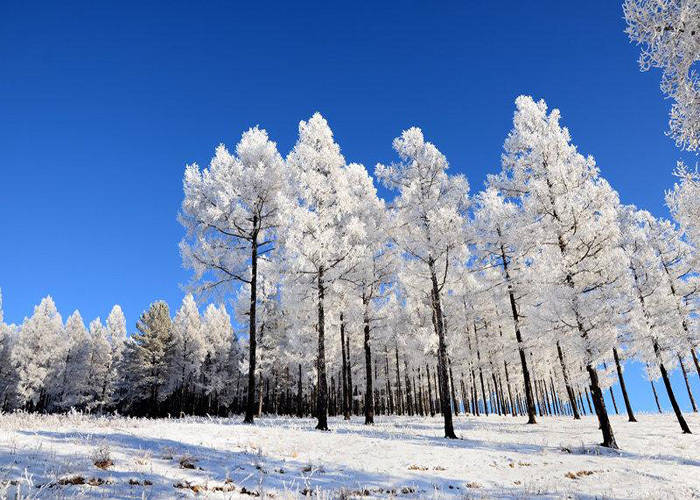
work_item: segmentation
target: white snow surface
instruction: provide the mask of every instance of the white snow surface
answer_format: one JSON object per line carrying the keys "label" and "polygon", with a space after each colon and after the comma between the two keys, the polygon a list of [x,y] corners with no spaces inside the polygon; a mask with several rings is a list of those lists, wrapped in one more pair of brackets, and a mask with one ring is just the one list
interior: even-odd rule
{"label": "white snow surface", "polygon": [[[441,418],[377,417],[375,426],[364,426],[359,416],[346,423],[340,418],[329,418],[330,432],[315,431],[313,419],[259,418],[254,426],[241,424],[241,418],[142,419],[121,417],[98,417],[79,414],[45,415],[17,413],[0,415],[0,498],[289,498],[297,498],[307,493],[316,498],[611,498],[700,498],[700,440],[697,435],[682,435],[673,415],[638,415],[639,423],[629,423],[621,416],[611,418],[621,451],[611,451],[597,446],[600,436],[594,417],[584,417],[580,423],[569,418],[540,418],[539,425],[526,425],[524,418],[459,416],[454,421],[459,440],[443,439]],[[700,415],[687,415],[691,428],[700,433]],[[114,463],[103,470],[94,465],[96,458],[108,458]]]}

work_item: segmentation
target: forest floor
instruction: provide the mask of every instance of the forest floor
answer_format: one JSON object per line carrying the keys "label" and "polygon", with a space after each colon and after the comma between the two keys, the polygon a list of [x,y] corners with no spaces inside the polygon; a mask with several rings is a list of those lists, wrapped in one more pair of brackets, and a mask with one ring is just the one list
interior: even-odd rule
{"label": "forest floor", "polygon": [[254,427],[241,424],[241,418],[195,418],[150,420],[119,417],[94,417],[77,414],[47,416],[19,413],[0,415],[0,498],[268,498],[296,498],[308,493],[315,498],[612,498],[700,498],[700,414],[687,415],[689,424],[698,434],[682,435],[673,415],[638,415],[639,423],[629,423],[621,416],[612,418],[620,452],[597,447],[600,437],[594,417],[584,417],[580,423],[568,418],[540,418],[539,425],[526,425],[524,418],[498,417],[457,417],[454,424],[460,440],[443,440],[441,418],[377,417],[377,424],[368,428],[359,416],[346,423],[340,418],[330,418],[331,432],[315,431],[312,419],[260,418]]}

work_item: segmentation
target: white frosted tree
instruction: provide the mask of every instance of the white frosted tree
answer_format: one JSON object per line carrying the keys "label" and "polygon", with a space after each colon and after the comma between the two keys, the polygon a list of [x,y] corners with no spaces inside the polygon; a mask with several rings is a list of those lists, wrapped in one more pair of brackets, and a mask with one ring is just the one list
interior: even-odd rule
{"label": "white frosted tree", "polygon": [[679,180],[671,191],[666,192],[666,202],[674,218],[682,228],[687,240],[694,248],[694,254],[691,262],[694,266],[696,271],[700,270],[700,174],[697,169],[691,170],[680,161],[675,172]]}
{"label": "white frosted tree", "polygon": [[206,355],[205,338],[203,334],[201,320],[197,306],[192,295],[188,293],[184,298],[181,306],[173,319],[172,336],[169,347],[169,385],[168,390],[174,397],[180,413],[184,412],[186,403],[193,403],[194,384],[198,380],[202,363]]}
{"label": "white frosted tree", "polygon": [[[670,287],[679,285],[670,280],[664,267],[665,263],[670,264],[671,253],[665,243],[668,234],[663,234],[662,225],[646,211],[638,211],[631,207],[624,207],[621,218],[624,230],[622,247],[627,260],[631,293],[635,300],[636,321],[629,323],[634,332],[633,341],[640,356],[647,364],[658,368],[677,419],[684,433],[690,433],[690,429],[681,412],[670,382],[668,367],[673,367],[679,354],[686,346],[682,340],[683,327],[687,327],[686,311],[671,291]],[[664,246],[666,251],[660,250]]]}
{"label": "white frosted tree", "polygon": [[236,341],[231,324],[230,317],[224,305],[208,304],[202,319],[202,333],[204,340],[205,353],[201,371],[201,388],[208,401],[207,406],[217,411],[222,397],[231,378],[231,370],[237,368],[237,363],[229,363],[229,357],[232,346]]}
{"label": "white frosted tree", "polygon": [[65,324],[63,341],[65,345],[63,352],[63,359],[61,359],[63,373],[59,374],[56,381],[57,385],[55,392],[57,397],[56,406],[61,409],[66,410],[72,408],[83,409],[85,402],[85,395],[91,346],[89,336],[80,313],[76,309],[68,318]]}
{"label": "white frosted tree", "polygon": [[90,322],[89,329],[90,352],[88,363],[88,373],[86,383],[86,389],[85,393],[86,397],[87,409],[91,411],[101,410],[110,402],[106,400],[107,394],[106,390],[109,385],[111,373],[110,372],[112,351],[112,347],[109,341],[107,328],[103,325],[99,317]]}
{"label": "white frosted tree", "polygon": [[253,423],[255,404],[256,323],[258,260],[274,248],[280,210],[286,188],[286,175],[283,162],[274,142],[270,141],[265,131],[255,127],[244,133],[232,156],[222,144],[218,147],[209,167],[201,171],[196,164],[187,166],[183,182],[185,197],[182,203],[180,220],[188,232],[180,247],[184,262],[194,270],[194,289],[201,293],[229,290],[232,284],[248,283],[250,292],[248,314],[249,318],[248,393],[245,422]]}
{"label": "white frosted tree", "polygon": [[608,307],[619,295],[616,284],[623,272],[618,244],[617,208],[619,203],[617,194],[601,176],[593,158],[582,156],[571,142],[568,130],[560,126],[558,109],[548,113],[545,101],[535,102],[529,95],[516,98],[514,126],[504,144],[504,171],[499,187],[505,191],[518,194],[525,211],[539,221],[532,235],[538,239],[541,249],[533,258],[533,267],[541,278],[537,289],[543,307],[539,308],[541,318],[559,327],[555,340],[566,350],[571,349],[581,358],[590,379],[591,390],[603,437],[603,446],[617,448],[603,398],[597,366],[612,348],[616,337],[608,327],[615,310]]}
{"label": "white frosted tree", "polygon": [[329,287],[353,267],[353,254],[358,238],[364,230],[361,222],[356,218],[354,207],[357,202],[350,194],[345,173],[345,161],[326,121],[319,113],[315,113],[309,120],[300,122],[298,140],[287,158],[287,164],[296,189],[294,204],[289,207],[286,217],[284,246],[287,256],[288,272],[305,284],[307,290],[314,290],[316,311],[317,349],[317,429],[327,430],[328,390],[326,367],[326,295]]}
{"label": "white frosted tree", "polygon": [[119,392],[119,384],[120,370],[122,366],[126,346],[127,336],[126,320],[123,311],[119,305],[114,305],[107,318],[106,323],[107,335],[111,348],[110,365],[108,368],[108,375],[103,391],[102,399],[105,405],[109,406],[113,406],[120,400],[122,396]]}
{"label": "white frosted tree", "polygon": [[394,276],[396,262],[386,234],[388,227],[384,203],[378,197],[372,180],[363,165],[350,164],[345,171],[352,196],[357,200],[356,207],[357,215],[364,223],[364,230],[361,234],[357,245],[356,256],[356,265],[345,279],[352,285],[353,291],[361,301],[362,313],[363,346],[365,365],[365,387],[364,396],[365,424],[373,424],[375,413],[372,346],[373,342],[372,331],[378,320],[377,308]]}
{"label": "white frosted tree", "polygon": [[[522,302],[527,295],[530,282],[526,260],[533,251],[536,244],[528,235],[532,222],[518,205],[505,199],[495,188],[491,187],[476,196],[473,222],[472,226],[475,233],[475,240],[482,266],[488,269],[492,266],[500,271],[498,276],[487,272],[485,278],[492,282],[492,286],[504,289],[502,293],[508,297],[510,313],[518,348],[529,423],[536,424],[536,409],[532,389],[531,374],[528,368],[526,347],[523,338],[523,319]],[[573,408],[575,418],[578,418],[576,404],[567,381],[567,389]],[[498,183],[497,178],[491,177],[489,182]],[[564,377],[568,379],[568,373],[564,369]],[[561,360],[563,367],[563,354]]]}
{"label": "white frosted tree", "polygon": [[692,151],[697,150],[700,139],[700,77],[697,70],[697,63],[700,59],[700,3],[696,0],[625,0],[623,6],[627,27],[626,32],[632,41],[642,46],[639,64],[642,71],[646,71],[652,68],[660,68],[662,72],[661,89],[663,93],[674,101],[670,112],[669,133],[675,140],[679,147]]}
{"label": "white frosted tree", "polygon": [[15,371],[12,360],[12,352],[18,337],[18,328],[14,325],[9,325],[4,323],[4,319],[2,305],[2,294],[0,289],[0,409],[6,411],[15,405],[15,391],[17,383],[16,371]]}
{"label": "white frosted tree", "polygon": [[51,297],[47,295],[34,309],[34,314],[23,322],[18,340],[12,353],[12,361],[17,373],[18,382],[17,387],[17,394],[20,406],[30,409],[39,410],[49,409],[51,402],[49,398],[48,385],[51,377],[59,364],[57,357],[58,347],[62,341],[63,327],[62,319]]}
{"label": "white frosted tree", "polygon": [[[376,175],[391,189],[400,191],[393,203],[391,237],[405,257],[416,262],[417,279],[421,279],[424,291],[429,292],[433,326],[438,338],[437,358],[442,395],[448,394],[447,346],[442,303],[442,295],[452,265],[466,260],[464,238],[464,213],[467,207],[469,187],[465,177],[459,175],[447,176],[448,162],[443,154],[431,143],[425,141],[421,130],[415,127],[405,131],[392,143],[401,161],[388,166],[377,164]],[[450,403],[447,397],[441,398],[446,438],[455,438]]]}

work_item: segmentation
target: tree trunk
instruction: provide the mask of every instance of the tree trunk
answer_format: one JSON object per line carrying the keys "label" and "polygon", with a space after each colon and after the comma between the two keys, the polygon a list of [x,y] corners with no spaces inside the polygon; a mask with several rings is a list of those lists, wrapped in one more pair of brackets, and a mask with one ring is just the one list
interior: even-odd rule
{"label": "tree trunk", "polygon": [[654,349],[659,367],[666,390],[673,409],[680,426],[684,434],[685,433],[690,434],[691,432],[683,416],[674,394],[667,371],[662,361],[660,349],[655,338],[653,342],[654,346]]}
{"label": "tree trunk", "polygon": [[517,410],[515,406],[512,394],[510,381],[509,378],[508,365],[506,361],[504,361],[505,374],[506,378],[508,394],[511,410],[512,416],[515,417],[517,416]]}
{"label": "tree trunk", "polygon": [[694,362],[699,379],[700,377],[700,364],[694,348],[691,348],[691,352],[692,358]]}
{"label": "tree trunk", "polygon": [[404,356],[404,376],[405,380],[406,402],[406,406],[407,412],[409,416],[413,416],[413,408],[414,410],[413,404],[412,391],[407,361]]}
{"label": "tree trunk", "polygon": [[362,300],[364,307],[363,321],[364,327],[364,346],[366,373],[365,402],[365,425],[374,424],[374,415],[375,411],[374,404],[374,394],[372,368],[371,346],[370,342],[369,305],[369,299],[363,294]]}
{"label": "tree trunk", "polygon": [[477,390],[475,373],[473,368],[471,369],[472,389],[472,396],[473,412],[476,416],[480,416],[480,413],[478,401],[478,394]]}
{"label": "tree trunk", "polygon": [[570,385],[568,373],[563,357],[563,354],[559,340],[556,342],[560,364],[562,369],[565,386],[569,400],[573,413],[574,419],[580,419],[580,416],[577,405],[574,392],[572,386]]}
{"label": "tree trunk", "polygon": [[694,397],[692,393],[688,378],[687,373],[682,356],[679,353],[678,358],[679,362],[682,372],[689,397],[693,411],[694,412],[698,412]]}
{"label": "tree trunk", "polygon": [[602,446],[614,449],[619,449],[615,439],[605,406],[602,392],[599,383],[597,371],[591,365],[587,365],[586,368],[590,378],[590,385],[593,402],[598,417],[599,425],[603,435],[603,441]]}
{"label": "tree trunk", "polygon": [[318,332],[317,387],[317,405],[316,412],[318,422],[315,429],[322,430],[328,430],[327,419],[327,383],[326,372],[325,349],[325,322],[324,299],[325,285],[323,281],[324,270],[321,268],[318,273],[317,278],[318,300],[318,322],[317,326]]}
{"label": "tree trunk", "polygon": [[616,415],[620,414],[619,413],[613,391],[612,386],[610,386],[609,389],[612,401]]}
{"label": "tree trunk", "polygon": [[659,367],[666,390],[673,409],[679,424],[684,434],[685,433],[690,434],[691,432],[683,416],[674,394],[667,371],[662,361],[660,349],[656,340],[654,339],[653,343],[654,345],[654,349]]}
{"label": "tree trunk", "polygon": [[532,388],[525,350],[523,344],[522,337],[519,324],[520,320],[516,302],[514,292],[510,283],[510,279],[508,267],[508,262],[505,253],[504,247],[501,243],[501,253],[506,279],[508,282],[508,292],[512,315],[523,375],[528,417],[528,424],[536,424],[536,414],[534,398]]}
{"label": "tree trunk", "polygon": [[303,388],[302,379],[302,367],[300,362],[298,368],[299,375],[298,378],[297,406],[297,415],[300,419],[304,416],[303,407],[303,395],[302,386]]}
{"label": "tree trunk", "polygon": [[396,371],[396,379],[397,391],[396,406],[398,415],[403,415],[403,395],[401,386],[400,373],[399,355],[398,348],[398,344],[395,347]]}
{"label": "tree trunk", "polygon": [[433,417],[435,416],[434,402],[433,397],[433,393],[431,383],[431,377],[429,367],[429,366],[426,362],[426,368],[428,387],[428,392],[429,406],[430,416]]}
{"label": "tree trunk", "polygon": [[459,415],[458,405],[455,393],[453,372],[452,369],[451,361],[448,357],[449,375],[450,379],[450,383],[451,395],[453,403],[455,416]]}
{"label": "tree trunk", "polygon": [[637,422],[632,409],[629,399],[624,378],[620,361],[617,349],[613,347],[613,351],[614,359],[616,364],[616,368],[625,405],[628,416],[629,422]]}
{"label": "tree trunk", "polygon": [[388,413],[394,415],[394,403],[393,392],[391,388],[389,368],[388,350],[385,344],[385,369],[386,387],[388,399]]}
{"label": "tree trunk", "polygon": [[446,361],[447,353],[444,328],[442,307],[440,297],[440,292],[434,266],[434,262],[431,256],[429,260],[429,268],[431,276],[432,288],[432,306],[436,330],[438,337],[438,361],[439,379],[442,397],[441,400],[441,405],[444,421],[444,432],[446,438],[453,439],[457,438],[454,432],[452,420],[452,413],[450,408],[447,365]]}
{"label": "tree trunk", "polygon": [[352,380],[352,366],[350,354],[349,336],[346,332],[346,348],[345,348],[347,360],[347,370],[348,392],[348,405],[349,413],[352,414],[354,413],[354,388]]}
{"label": "tree trunk", "polygon": [[[250,294],[249,317],[249,356],[248,379],[248,389],[246,409],[244,423],[254,423],[255,406],[255,395],[256,383],[255,379],[256,361],[256,315],[257,293],[257,271],[258,249],[257,232],[255,232],[252,241],[251,271]],[[254,216],[253,225],[257,226],[257,216]]]}
{"label": "tree trunk", "polygon": [[659,413],[661,414],[662,412],[662,408],[661,408],[659,400],[657,390],[656,392],[655,386],[653,380],[650,380],[650,382],[652,389],[654,397],[657,407]]}
{"label": "tree trunk", "polygon": [[341,340],[342,362],[342,383],[343,397],[342,406],[344,420],[350,420],[350,405],[351,397],[349,387],[347,372],[348,363],[347,362],[345,331],[344,315],[341,312],[340,317],[340,332]]}

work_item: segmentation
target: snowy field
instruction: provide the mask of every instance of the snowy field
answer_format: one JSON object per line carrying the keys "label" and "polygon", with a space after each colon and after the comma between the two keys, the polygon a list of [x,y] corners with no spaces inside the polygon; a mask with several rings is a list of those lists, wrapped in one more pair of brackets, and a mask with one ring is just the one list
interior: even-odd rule
{"label": "snowy field", "polygon": [[[538,426],[526,426],[523,419],[458,417],[455,423],[459,441],[441,439],[441,418],[379,417],[375,427],[364,427],[359,417],[348,424],[337,418],[330,419],[331,432],[314,431],[311,419],[263,418],[254,426],[241,425],[240,419],[187,418],[180,420],[152,420],[121,418],[101,418],[78,415],[56,416],[0,414],[0,498],[252,498],[295,498],[308,494],[320,498],[612,498],[700,498],[700,438],[681,434],[673,415],[640,415],[640,423],[630,424],[621,417],[612,417],[621,452],[610,452],[595,445],[601,437],[593,418],[587,417],[580,423],[567,418],[543,418]],[[700,432],[700,416],[688,415],[690,427]]]}

